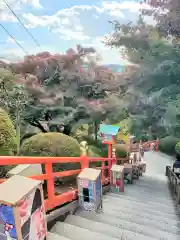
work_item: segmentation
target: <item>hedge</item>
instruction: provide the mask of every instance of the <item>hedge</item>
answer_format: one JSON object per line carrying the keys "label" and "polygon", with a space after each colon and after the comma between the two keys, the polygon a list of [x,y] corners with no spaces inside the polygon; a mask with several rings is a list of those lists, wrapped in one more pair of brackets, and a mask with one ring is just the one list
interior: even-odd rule
{"label": "hedge", "polygon": [[176,145],[179,141],[179,139],[173,136],[167,136],[167,137],[160,139],[159,148],[160,151],[170,155],[174,155],[175,153],[175,147]]}
{"label": "hedge", "polygon": [[176,144],[175,148],[175,152],[178,154],[180,154],[180,141]]}
{"label": "hedge", "polygon": [[11,120],[8,115],[4,110],[0,108],[0,155],[8,155],[6,156],[14,155],[17,149],[17,141],[15,128]]}
{"label": "hedge", "polygon": [[119,158],[123,158],[127,157],[128,147],[128,145],[126,144],[116,144],[118,145],[114,145],[114,147],[116,150],[116,157]]}
{"label": "hedge", "polygon": [[[31,137],[23,142],[23,143],[20,150],[22,156],[44,156],[63,157],[78,157],[81,155],[80,146],[77,140],[73,139],[73,138],[63,134],[55,132],[51,132],[49,133],[40,133]],[[60,172],[58,171],[80,169],[80,163],[55,163],[57,164],[53,164],[53,171]],[[66,181],[74,178],[74,176],[70,177],[68,177],[64,179]],[[43,172],[44,170],[44,165],[42,165],[43,167]]]}
{"label": "hedge", "polygon": [[[87,144],[95,147],[98,149],[99,149],[98,154],[102,157],[108,157],[108,147],[105,143],[104,145],[101,140],[96,140],[89,138],[83,138],[89,143]],[[118,144],[113,146],[116,148],[116,156],[120,158],[123,157],[127,156],[127,145],[123,144]]]}

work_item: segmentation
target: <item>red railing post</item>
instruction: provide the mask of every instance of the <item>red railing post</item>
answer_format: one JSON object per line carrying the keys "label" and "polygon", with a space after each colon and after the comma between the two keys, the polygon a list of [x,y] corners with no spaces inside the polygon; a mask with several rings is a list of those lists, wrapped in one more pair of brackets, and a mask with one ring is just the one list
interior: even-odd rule
{"label": "red railing post", "polygon": [[89,166],[89,160],[87,155],[82,155],[81,158],[81,169],[88,168]]}
{"label": "red railing post", "polygon": [[53,172],[52,163],[46,163],[45,166],[45,172],[48,176],[47,182],[47,186],[48,200],[52,199],[54,196],[54,181]]}
{"label": "red railing post", "polygon": [[[112,166],[112,162],[111,159],[108,159],[108,177],[110,180],[110,174],[111,176],[110,170]],[[108,144],[108,158],[112,158],[112,144]]]}
{"label": "red railing post", "polygon": [[101,164],[102,178],[102,185],[104,185],[105,181],[105,162],[104,161],[100,162],[103,164]]}

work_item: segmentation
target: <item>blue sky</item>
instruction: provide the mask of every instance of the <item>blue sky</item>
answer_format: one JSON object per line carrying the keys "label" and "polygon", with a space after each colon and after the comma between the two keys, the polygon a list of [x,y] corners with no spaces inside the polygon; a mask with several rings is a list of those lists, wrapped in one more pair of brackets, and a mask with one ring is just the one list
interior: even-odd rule
{"label": "blue sky", "polygon": [[[11,7],[36,39],[37,39],[44,51],[48,51],[54,53],[58,53],[65,52],[68,48],[73,47],[77,44],[81,44],[85,46],[90,45],[95,46],[96,50],[101,54],[103,63],[107,64],[110,63],[122,64],[121,53],[116,50],[112,50],[105,47],[101,42],[104,36],[112,31],[111,25],[107,22],[110,20],[117,20],[123,23],[130,20],[135,21],[138,19],[140,7],[142,8],[138,0],[115,1],[91,0],[9,0],[5,0]],[[0,22],[19,42],[30,55],[41,51],[39,47],[35,44],[31,38],[4,4],[3,0],[0,0]],[[11,60],[22,58],[24,54],[22,50],[17,45],[0,26],[0,57],[4,57]]]}

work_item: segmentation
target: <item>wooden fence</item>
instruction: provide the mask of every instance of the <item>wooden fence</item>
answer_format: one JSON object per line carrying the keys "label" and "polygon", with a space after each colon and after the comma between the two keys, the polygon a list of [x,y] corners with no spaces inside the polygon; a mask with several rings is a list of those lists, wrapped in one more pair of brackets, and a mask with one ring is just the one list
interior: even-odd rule
{"label": "wooden fence", "polygon": [[[56,195],[55,191],[54,182],[54,178],[58,178],[66,177],[79,174],[83,168],[88,167],[90,163],[97,162],[101,162],[101,167],[97,168],[102,170],[102,184],[105,185],[109,183],[110,177],[110,170],[113,163],[116,163],[117,160],[116,158],[96,158],[84,156],[78,157],[30,157],[0,156],[0,166],[10,165],[27,164],[45,164],[45,173],[40,175],[34,176],[30,176],[30,178],[41,180],[47,180],[47,199],[45,199],[45,203],[46,211],[50,210],[56,207],[72,201],[77,199],[77,189],[72,190],[61,194]],[[81,164],[81,169],[64,171],[60,172],[53,172],[53,164],[56,163],[77,163],[77,162]],[[118,159],[122,162],[129,160],[127,158]],[[0,179],[0,183],[6,181],[6,179]],[[108,171],[108,177],[105,176],[105,171]],[[21,187],[20,185],[16,187]]]}
{"label": "wooden fence", "polygon": [[169,166],[166,166],[166,176],[168,177],[169,185],[171,191],[173,196],[176,200],[177,203],[180,204],[180,180],[172,170],[173,169]]}

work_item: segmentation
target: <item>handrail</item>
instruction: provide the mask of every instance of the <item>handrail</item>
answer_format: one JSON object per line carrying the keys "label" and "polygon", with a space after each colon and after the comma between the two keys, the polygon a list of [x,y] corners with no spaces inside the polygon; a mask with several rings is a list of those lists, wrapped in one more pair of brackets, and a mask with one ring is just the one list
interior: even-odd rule
{"label": "handrail", "polygon": [[158,151],[159,144],[159,140],[153,140],[145,142],[142,143],[145,149],[146,150],[150,150],[151,146],[152,143],[156,143],[155,144],[156,151]]}
{"label": "handrail", "polygon": [[[1,156],[0,159],[0,166],[8,165],[29,164],[44,164],[45,166],[45,174],[43,174],[36,176],[31,176],[29,177],[34,179],[41,180],[46,180],[47,182],[47,199],[45,199],[45,205],[46,211],[50,210],[56,207],[72,201],[76,199],[77,199],[77,189],[74,189],[70,191],[57,195],[55,193],[54,182],[54,178],[57,177],[65,177],[79,174],[80,173],[82,169],[88,167],[90,162],[98,162],[100,161],[102,166],[98,168],[102,170],[102,183],[103,185],[109,183],[110,177],[110,170],[113,163],[116,163],[116,158],[103,158],[83,156],[79,157],[43,157],[13,156]],[[81,166],[81,169],[71,170],[59,172],[53,172],[53,164],[56,163],[68,163],[75,163],[79,162]],[[105,177],[105,170],[108,169],[108,178]],[[0,183],[7,180],[8,179],[0,179]],[[105,162],[108,162],[108,166],[105,166]]]}
{"label": "handrail", "polygon": [[171,193],[172,191],[173,196],[175,196],[177,203],[180,204],[180,180],[172,170],[173,169],[169,166],[166,166],[166,176],[168,177]]}

